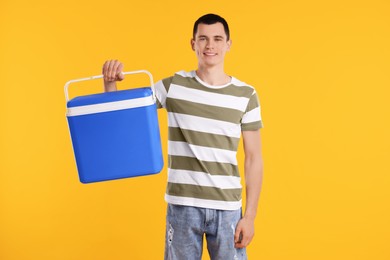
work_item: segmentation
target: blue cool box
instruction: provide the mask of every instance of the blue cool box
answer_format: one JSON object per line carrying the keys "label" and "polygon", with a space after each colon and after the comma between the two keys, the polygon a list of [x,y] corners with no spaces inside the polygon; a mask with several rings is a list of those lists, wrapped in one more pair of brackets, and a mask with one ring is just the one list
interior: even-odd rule
{"label": "blue cool box", "polygon": [[163,166],[162,152],[156,105],[150,87],[140,88],[77,97],[67,102],[67,118],[80,180],[83,183],[87,183],[154,174],[160,172]]}

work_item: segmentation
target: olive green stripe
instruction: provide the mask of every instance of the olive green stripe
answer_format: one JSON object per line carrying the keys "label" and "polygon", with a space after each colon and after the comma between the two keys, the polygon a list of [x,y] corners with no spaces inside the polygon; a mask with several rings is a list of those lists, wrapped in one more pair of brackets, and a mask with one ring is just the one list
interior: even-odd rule
{"label": "olive green stripe", "polygon": [[190,144],[227,150],[237,151],[238,145],[240,138],[229,137],[224,135],[213,134],[202,132],[195,131],[191,130],[182,129],[178,127],[169,127],[169,140],[173,141],[177,141],[186,142]]}
{"label": "olive green stripe", "polygon": [[226,201],[241,201],[241,195],[242,189],[222,189],[213,187],[197,186],[199,185],[182,184],[172,183],[168,182],[167,189],[167,194],[173,196],[177,196],[194,198],[211,200]]}
{"label": "olive green stripe", "polygon": [[229,95],[239,97],[245,97],[250,98],[254,90],[253,87],[249,86],[239,86],[232,84],[227,86],[223,88],[219,88],[215,89],[206,87],[204,86],[193,77],[184,77],[180,75],[176,74],[172,83],[178,85],[189,88],[201,90],[214,93]]}
{"label": "olive green stripe", "polygon": [[171,169],[185,170],[203,172],[213,175],[233,176],[240,177],[239,171],[237,166],[232,164],[215,162],[201,161],[196,158],[183,156],[168,155],[168,167]]}
{"label": "olive green stripe", "polygon": [[255,95],[252,95],[248,103],[247,107],[246,112],[250,111],[259,106],[259,102],[258,99],[257,94],[253,94]]}
{"label": "olive green stripe", "polygon": [[241,130],[244,131],[252,131],[257,130],[263,127],[262,121],[257,121],[253,122],[244,124],[241,125]]}
{"label": "olive green stripe", "polygon": [[168,93],[170,85],[171,85],[173,77],[168,77],[170,78],[166,78],[162,80],[162,82],[164,86],[167,93]]}
{"label": "olive green stripe", "polygon": [[196,103],[189,101],[180,100],[167,97],[166,104],[168,112],[173,112],[195,116],[217,120],[224,121],[236,124],[239,124],[243,115],[243,112],[238,110],[202,104]]}

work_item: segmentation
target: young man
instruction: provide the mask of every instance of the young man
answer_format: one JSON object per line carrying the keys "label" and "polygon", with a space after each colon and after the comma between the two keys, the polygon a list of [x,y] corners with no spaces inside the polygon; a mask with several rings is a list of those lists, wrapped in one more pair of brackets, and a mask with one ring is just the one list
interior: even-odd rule
{"label": "young man", "polygon": [[[230,50],[232,42],[230,36],[228,25],[222,17],[212,14],[201,16],[195,23],[191,45],[198,59],[198,67],[196,71],[187,72],[181,71],[170,77],[156,83],[157,107],[166,109],[168,113],[169,140],[168,145],[168,183],[165,198],[168,203],[166,229],[165,259],[190,260],[201,259],[204,235],[206,237],[208,251],[212,259],[247,259],[245,248],[249,245],[254,235],[254,224],[262,181],[263,168],[259,130],[262,126],[258,97],[254,88],[224,73],[224,55]],[[116,91],[116,81],[123,80],[123,64],[115,60],[105,62],[103,69],[105,91]],[[242,132],[245,156],[246,204],[245,213],[242,217],[241,204],[241,184],[237,165],[236,154]]]}

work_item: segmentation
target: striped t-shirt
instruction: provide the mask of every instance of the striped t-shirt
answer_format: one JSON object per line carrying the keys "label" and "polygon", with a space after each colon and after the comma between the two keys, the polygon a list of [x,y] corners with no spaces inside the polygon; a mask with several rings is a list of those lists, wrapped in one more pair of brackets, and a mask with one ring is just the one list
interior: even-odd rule
{"label": "striped t-shirt", "polygon": [[227,210],[233,210],[241,208],[241,195],[242,189],[236,155],[241,131],[256,130],[262,127],[260,111],[260,106],[256,92],[254,88],[232,77],[231,82],[222,86],[212,86],[204,82],[197,76],[195,71],[188,72],[180,71],[173,76],[162,80],[156,83],[157,106],[166,108],[168,115],[168,181],[165,198],[168,203],[191,206]]}

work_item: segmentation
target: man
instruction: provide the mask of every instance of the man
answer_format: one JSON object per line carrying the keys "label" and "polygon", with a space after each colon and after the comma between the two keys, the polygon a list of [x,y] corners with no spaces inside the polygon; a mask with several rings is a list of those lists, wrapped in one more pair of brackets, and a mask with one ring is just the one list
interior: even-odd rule
{"label": "man", "polygon": [[[224,59],[232,44],[228,24],[222,17],[214,14],[207,14],[195,21],[191,46],[198,58],[198,67],[196,71],[187,72],[181,71],[170,77],[156,83],[157,108],[166,108],[168,115],[169,138],[168,147],[168,183],[165,198],[168,203],[166,229],[165,259],[176,259],[180,260],[201,259],[204,234],[211,259],[247,259],[245,248],[249,245],[254,235],[254,224],[261,187],[263,170],[260,135],[259,130],[262,126],[258,98],[254,88],[224,73]],[[116,91],[116,81],[123,80],[123,64],[115,59],[105,62],[103,69],[105,91]],[[245,156],[246,204],[245,215],[241,214],[241,187],[236,158],[237,147],[242,132]]]}

